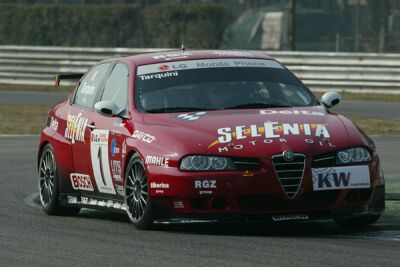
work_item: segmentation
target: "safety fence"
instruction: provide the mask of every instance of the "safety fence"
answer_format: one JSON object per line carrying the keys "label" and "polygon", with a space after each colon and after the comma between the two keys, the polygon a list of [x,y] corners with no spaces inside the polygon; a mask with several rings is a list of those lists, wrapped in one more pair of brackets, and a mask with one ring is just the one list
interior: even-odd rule
{"label": "safety fence", "polygon": [[[369,92],[400,93],[400,54],[351,53],[308,52],[288,51],[254,51],[260,53],[270,55],[288,67],[292,71],[308,86],[313,90],[320,91],[334,90],[339,91]],[[117,55],[131,55],[156,51],[166,51],[167,49],[116,48],[49,47],[24,46],[0,46],[0,84],[19,84],[48,85],[54,83],[54,75],[61,72],[84,72],[91,66],[100,60]]]}

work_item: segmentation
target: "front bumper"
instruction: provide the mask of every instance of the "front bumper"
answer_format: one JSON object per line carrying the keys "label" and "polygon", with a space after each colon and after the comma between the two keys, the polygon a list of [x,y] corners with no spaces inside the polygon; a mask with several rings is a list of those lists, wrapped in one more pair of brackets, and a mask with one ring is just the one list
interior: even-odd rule
{"label": "front bumper", "polygon": [[385,207],[384,202],[385,194],[384,179],[377,162],[372,162],[368,164],[370,179],[370,188],[337,189],[333,190],[314,191],[313,186],[310,160],[306,161],[303,176],[299,188],[295,197],[291,198],[284,191],[274,171],[273,166],[266,162],[260,170],[240,173],[236,172],[190,173],[177,172],[171,168],[163,169],[156,167],[149,169],[150,192],[153,204],[160,212],[159,218],[184,218],[220,220],[267,220],[279,215],[304,215],[293,218],[329,219],[382,214]]}
{"label": "front bumper", "polygon": [[337,219],[372,216],[382,214],[385,208],[385,186],[378,186],[375,189],[369,202],[362,202],[357,203],[340,205],[333,208],[321,209],[316,210],[300,208],[295,210],[277,210],[259,213],[225,211],[203,212],[179,212],[173,211],[169,212],[165,209],[160,207],[156,202],[156,218],[155,223],[190,223],[213,222],[268,222],[291,221],[311,221]]}

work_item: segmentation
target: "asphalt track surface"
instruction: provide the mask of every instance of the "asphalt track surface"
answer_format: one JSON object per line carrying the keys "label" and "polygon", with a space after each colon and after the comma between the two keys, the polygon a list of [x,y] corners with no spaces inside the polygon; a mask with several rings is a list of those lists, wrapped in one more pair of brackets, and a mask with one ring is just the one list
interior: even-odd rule
{"label": "asphalt track surface", "polygon": [[[116,265],[147,266],[164,265],[185,266],[269,266],[291,266],[295,265],[308,266],[378,266],[400,266],[400,234],[399,219],[386,215],[376,224],[370,227],[350,230],[338,227],[333,223],[327,223],[236,225],[193,225],[163,226],[154,231],[138,231],[128,221],[126,216],[97,211],[84,211],[76,217],[46,216],[34,202],[37,185],[35,165],[38,136],[8,137],[3,135],[0,139],[0,266],[112,266]],[[398,170],[399,155],[392,161],[385,161],[392,157],[393,142],[399,145],[400,137],[393,137],[393,140],[376,139],[385,167],[394,175]]]}
{"label": "asphalt track surface", "polygon": [[[400,119],[400,103],[371,101],[345,101],[345,100],[332,110],[346,116],[352,115],[357,116],[389,119]],[[39,92],[20,92],[0,91],[0,103],[21,104],[46,104],[51,105],[66,98],[67,94],[65,93]]]}

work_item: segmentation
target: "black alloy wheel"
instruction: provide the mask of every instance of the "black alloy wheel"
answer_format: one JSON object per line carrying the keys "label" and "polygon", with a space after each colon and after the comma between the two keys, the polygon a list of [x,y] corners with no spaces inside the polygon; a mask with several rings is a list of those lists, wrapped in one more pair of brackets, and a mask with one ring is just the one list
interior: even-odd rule
{"label": "black alloy wheel", "polygon": [[80,207],[64,207],[59,204],[58,174],[57,170],[57,166],[52,146],[50,144],[46,144],[42,152],[40,157],[38,173],[39,173],[39,193],[40,203],[43,209],[47,214],[52,215],[75,215],[80,211]]}
{"label": "black alloy wheel", "polygon": [[138,154],[134,154],[130,160],[127,167],[125,174],[125,201],[126,211],[128,215],[130,220],[136,228],[141,229],[149,229],[152,225],[152,213],[151,200],[149,194],[149,187],[148,183],[147,174],[143,162],[141,158]]}

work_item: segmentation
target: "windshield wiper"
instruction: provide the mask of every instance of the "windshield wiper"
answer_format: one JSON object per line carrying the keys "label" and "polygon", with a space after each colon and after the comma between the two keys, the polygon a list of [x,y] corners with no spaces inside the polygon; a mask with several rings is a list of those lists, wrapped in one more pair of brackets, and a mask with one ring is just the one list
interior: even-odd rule
{"label": "windshield wiper", "polygon": [[145,111],[145,112],[150,113],[156,113],[181,112],[189,112],[200,111],[204,111],[211,110],[206,108],[190,107],[167,107],[165,108],[157,108],[146,110]]}
{"label": "windshield wiper", "polygon": [[286,105],[270,103],[249,103],[245,104],[242,104],[226,107],[223,109],[238,109],[255,108],[269,108],[286,107],[293,107],[290,105]]}

